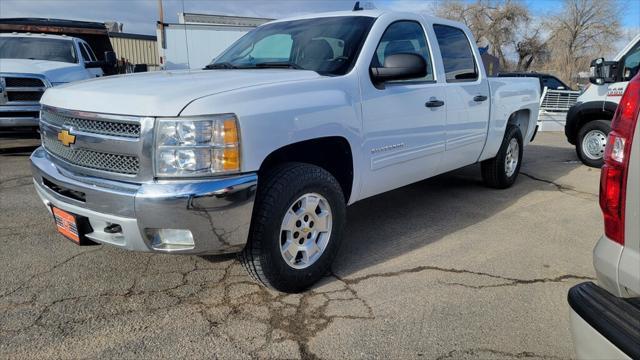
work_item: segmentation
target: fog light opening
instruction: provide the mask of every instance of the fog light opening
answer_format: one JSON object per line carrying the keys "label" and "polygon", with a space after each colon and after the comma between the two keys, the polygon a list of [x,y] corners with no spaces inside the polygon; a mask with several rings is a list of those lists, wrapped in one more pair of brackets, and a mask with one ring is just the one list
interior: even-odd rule
{"label": "fog light opening", "polygon": [[108,223],[108,224],[104,229],[103,231],[108,234],[120,234],[122,233],[122,229],[121,225],[113,223]]}
{"label": "fog light opening", "polygon": [[152,248],[156,250],[163,250],[167,251],[176,250],[184,250],[193,249],[195,246],[193,236],[190,230],[180,229],[146,229],[146,234]]}

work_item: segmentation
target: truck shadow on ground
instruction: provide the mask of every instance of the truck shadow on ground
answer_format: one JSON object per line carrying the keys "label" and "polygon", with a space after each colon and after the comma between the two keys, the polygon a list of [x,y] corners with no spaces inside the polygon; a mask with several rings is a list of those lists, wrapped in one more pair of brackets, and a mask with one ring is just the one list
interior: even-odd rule
{"label": "truck shadow on ground", "polygon": [[[529,145],[526,150],[520,177],[512,188],[503,190],[489,189],[482,184],[479,164],[470,166],[361,201],[348,208],[346,234],[332,270],[337,276],[344,277],[436,242],[442,238],[485,220],[506,209],[521,198],[534,191],[576,191],[556,181],[581,166],[572,148],[540,145]],[[578,194],[584,197],[596,199],[596,194]]]}

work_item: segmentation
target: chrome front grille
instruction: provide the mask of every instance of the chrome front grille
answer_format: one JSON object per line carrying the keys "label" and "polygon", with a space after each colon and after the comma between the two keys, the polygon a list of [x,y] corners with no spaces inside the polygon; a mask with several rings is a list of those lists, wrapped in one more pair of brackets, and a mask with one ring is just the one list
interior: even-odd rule
{"label": "chrome front grille", "polygon": [[30,74],[0,73],[0,105],[38,105],[41,97],[49,85],[40,75]]}
{"label": "chrome front grille", "polygon": [[123,115],[108,114],[64,109],[43,105],[40,112],[40,127],[42,138],[42,143],[52,161],[63,168],[74,173],[112,180],[120,180],[128,182],[142,182],[152,180],[154,176],[152,157],[154,118]]}
{"label": "chrome front grille", "polygon": [[77,166],[93,169],[121,174],[133,175],[138,174],[140,167],[139,159],[135,156],[101,152],[85,149],[75,149],[64,145],[50,134],[45,134],[43,137],[43,145],[50,153],[64,161]]}
{"label": "chrome front grille", "polygon": [[131,138],[138,138],[140,135],[140,124],[136,122],[132,122],[105,120],[86,119],[59,114],[45,109],[41,113],[41,118],[54,126],[71,128],[77,131],[104,135],[117,136]]}
{"label": "chrome front grille", "polygon": [[13,77],[6,77],[5,81],[7,87],[46,87],[42,80],[35,78]]}

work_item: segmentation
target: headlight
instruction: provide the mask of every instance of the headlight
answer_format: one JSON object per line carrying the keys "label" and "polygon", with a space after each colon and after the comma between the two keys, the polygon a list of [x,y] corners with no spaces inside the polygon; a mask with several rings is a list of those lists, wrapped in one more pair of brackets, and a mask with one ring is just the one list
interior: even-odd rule
{"label": "headlight", "polygon": [[240,170],[239,134],[237,119],[233,113],[194,118],[183,118],[157,119],[155,159],[157,177],[178,177],[203,176],[224,173],[236,172]]}

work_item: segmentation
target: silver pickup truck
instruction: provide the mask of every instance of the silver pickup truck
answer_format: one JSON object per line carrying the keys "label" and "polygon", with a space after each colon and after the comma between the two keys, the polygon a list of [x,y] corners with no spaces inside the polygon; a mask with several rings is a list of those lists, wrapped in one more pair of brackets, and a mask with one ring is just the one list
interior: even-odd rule
{"label": "silver pickup truck", "polygon": [[640,359],[640,154],[640,127],[638,123],[640,115],[640,73],[630,81],[622,98],[613,119],[604,156],[604,165],[602,169],[600,189],[600,205],[604,216],[605,234],[598,242],[594,250],[594,264],[599,284],[588,282],[577,285],[569,291],[568,299],[570,306],[572,332],[577,355],[579,359]]}
{"label": "silver pickup truck", "polygon": [[524,149],[534,134],[538,109],[539,87],[535,78],[487,78],[471,33],[463,24],[416,14],[378,11],[356,11],[324,14],[275,21],[256,28],[237,41],[204,70],[118,76],[52,88],[43,95],[40,124],[43,146],[32,154],[35,186],[44,203],[53,212],[59,230],[77,243],[104,243],[131,250],[184,254],[213,254],[238,252],[250,273],[261,282],[282,291],[302,291],[326,274],[343,238],[346,206],[359,200],[480,161],[485,184],[501,189],[513,185],[518,175]]}

